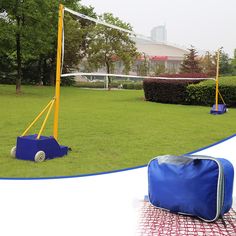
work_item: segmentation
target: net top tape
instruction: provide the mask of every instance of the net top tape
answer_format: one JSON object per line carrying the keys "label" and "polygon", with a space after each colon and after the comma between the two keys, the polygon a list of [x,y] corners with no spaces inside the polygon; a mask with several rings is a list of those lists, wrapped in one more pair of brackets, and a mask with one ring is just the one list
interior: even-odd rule
{"label": "net top tape", "polygon": [[83,14],[70,9],[66,7],[64,7],[64,10],[70,13],[79,17],[96,23],[99,24],[115,29],[116,29],[123,32],[130,34],[135,37],[138,37],[143,38],[147,40],[152,41],[149,38],[141,34],[138,34],[133,31],[128,30],[115,25],[113,25],[111,24],[98,19],[93,18],[89,16]]}

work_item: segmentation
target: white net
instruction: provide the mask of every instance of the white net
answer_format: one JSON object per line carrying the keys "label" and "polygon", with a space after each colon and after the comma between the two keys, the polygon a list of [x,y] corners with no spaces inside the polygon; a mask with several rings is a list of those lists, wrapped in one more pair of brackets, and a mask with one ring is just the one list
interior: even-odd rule
{"label": "white net", "polygon": [[[131,81],[139,81],[145,78],[159,78],[166,73],[174,73],[178,72],[181,63],[187,51],[182,48],[170,44],[166,42],[160,42],[154,41],[148,37],[134,32],[129,24],[123,22],[119,19],[108,13],[98,17],[94,15],[94,17],[82,14],[64,7],[64,19],[63,36],[62,77],[72,77],[79,81],[102,82],[106,89],[111,82],[111,80],[115,81],[122,86],[121,82],[126,80]],[[193,78],[184,78],[188,80]]]}
{"label": "white net", "polygon": [[[130,39],[130,36],[136,34],[130,30],[132,28],[127,24],[122,22],[117,18],[113,17],[111,14],[103,15],[103,17],[107,22],[82,14],[66,8],[64,10],[70,14],[65,14],[64,20],[63,47],[63,54],[62,58],[63,62],[63,76],[65,77],[72,73],[75,76],[77,72],[79,76],[83,72],[97,72],[109,74],[116,72],[118,66],[121,69],[128,71],[130,66],[131,60],[137,58],[138,54],[135,47],[135,42]],[[114,21],[117,25],[110,24],[109,21]],[[127,27],[123,29],[121,26]],[[124,65],[121,65],[122,61]]]}

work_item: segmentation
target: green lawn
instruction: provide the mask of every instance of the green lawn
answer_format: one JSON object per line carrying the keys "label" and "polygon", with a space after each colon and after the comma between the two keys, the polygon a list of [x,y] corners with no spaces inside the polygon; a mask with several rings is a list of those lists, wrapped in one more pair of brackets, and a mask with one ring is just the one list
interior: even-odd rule
{"label": "green lawn", "polygon": [[[230,109],[229,113],[219,116],[209,115],[210,107],[174,105],[153,103],[144,101],[143,91],[120,90],[112,91],[90,90],[71,87],[61,87],[61,94],[60,118],[59,127],[59,143],[71,147],[72,151],[65,157],[39,163],[14,159],[10,157],[10,149],[15,145],[16,139],[53,96],[54,89],[49,87],[32,87],[28,86],[22,87],[23,93],[19,95],[15,95],[15,86],[0,85],[0,99],[1,115],[0,128],[1,132],[0,139],[0,177],[33,177],[54,176],[75,175],[113,170],[146,164],[153,156],[165,154],[183,154],[213,143],[235,133],[236,109]],[[51,118],[43,135],[52,135],[52,119]],[[41,121],[31,133],[38,133]]]}

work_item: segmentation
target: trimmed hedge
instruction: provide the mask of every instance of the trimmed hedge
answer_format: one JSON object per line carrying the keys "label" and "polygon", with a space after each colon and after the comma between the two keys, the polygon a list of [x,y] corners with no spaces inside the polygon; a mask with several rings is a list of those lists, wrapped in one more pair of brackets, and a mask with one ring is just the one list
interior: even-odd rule
{"label": "trimmed hedge", "polygon": [[[195,81],[197,80],[172,80],[164,79],[166,80],[150,79],[145,79],[143,84],[145,96],[146,100],[149,101],[167,103],[181,104],[198,105],[208,105],[212,106],[215,102],[215,81],[213,80]],[[219,82],[219,89],[222,96],[228,107],[236,107],[236,76],[229,77],[220,77]],[[219,103],[222,103],[220,96],[219,97]]]}
{"label": "trimmed hedge", "polygon": [[179,73],[177,74],[161,74],[160,77],[176,78],[208,78],[208,75],[204,73]]}
{"label": "trimmed hedge", "polygon": [[191,85],[187,86],[186,91],[187,96],[186,97],[186,103],[190,105],[211,105],[215,103],[215,84],[210,84],[206,85],[202,84],[197,84],[199,85]]}
{"label": "trimmed hedge", "polygon": [[[204,81],[196,85],[189,85],[186,90],[187,94],[186,100],[187,104],[194,105],[211,105],[215,103],[215,81],[210,80],[208,81]],[[219,90],[222,96],[228,107],[236,107],[236,76],[232,77],[221,77],[219,81]],[[219,97],[219,102],[222,103],[220,96]]]}
{"label": "trimmed hedge", "polygon": [[153,79],[149,78],[144,80],[143,83],[145,98],[148,101],[159,102],[164,103],[185,104],[186,104],[187,91],[186,90],[188,85],[191,84],[195,84],[200,82],[200,80],[186,80],[180,79],[182,80],[162,79]]}

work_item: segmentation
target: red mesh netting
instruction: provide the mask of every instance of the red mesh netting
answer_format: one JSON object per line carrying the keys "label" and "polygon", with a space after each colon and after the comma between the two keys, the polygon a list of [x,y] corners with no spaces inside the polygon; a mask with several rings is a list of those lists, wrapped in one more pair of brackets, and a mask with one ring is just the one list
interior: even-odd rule
{"label": "red mesh netting", "polygon": [[154,207],[148,202],[144,202],[142,205],[141,210],[139,225],[137,234],[140,236],[176,236],[221,236],[225,235],[236,236],[236,213],[232,208],[228,213],[224,215],[224,220],[226,224],[226,228],[224,225],[221,219],[220,219],[213,223],[207,223],[196,218],[187,216],[170,213],[167,211],[161,210]]}

